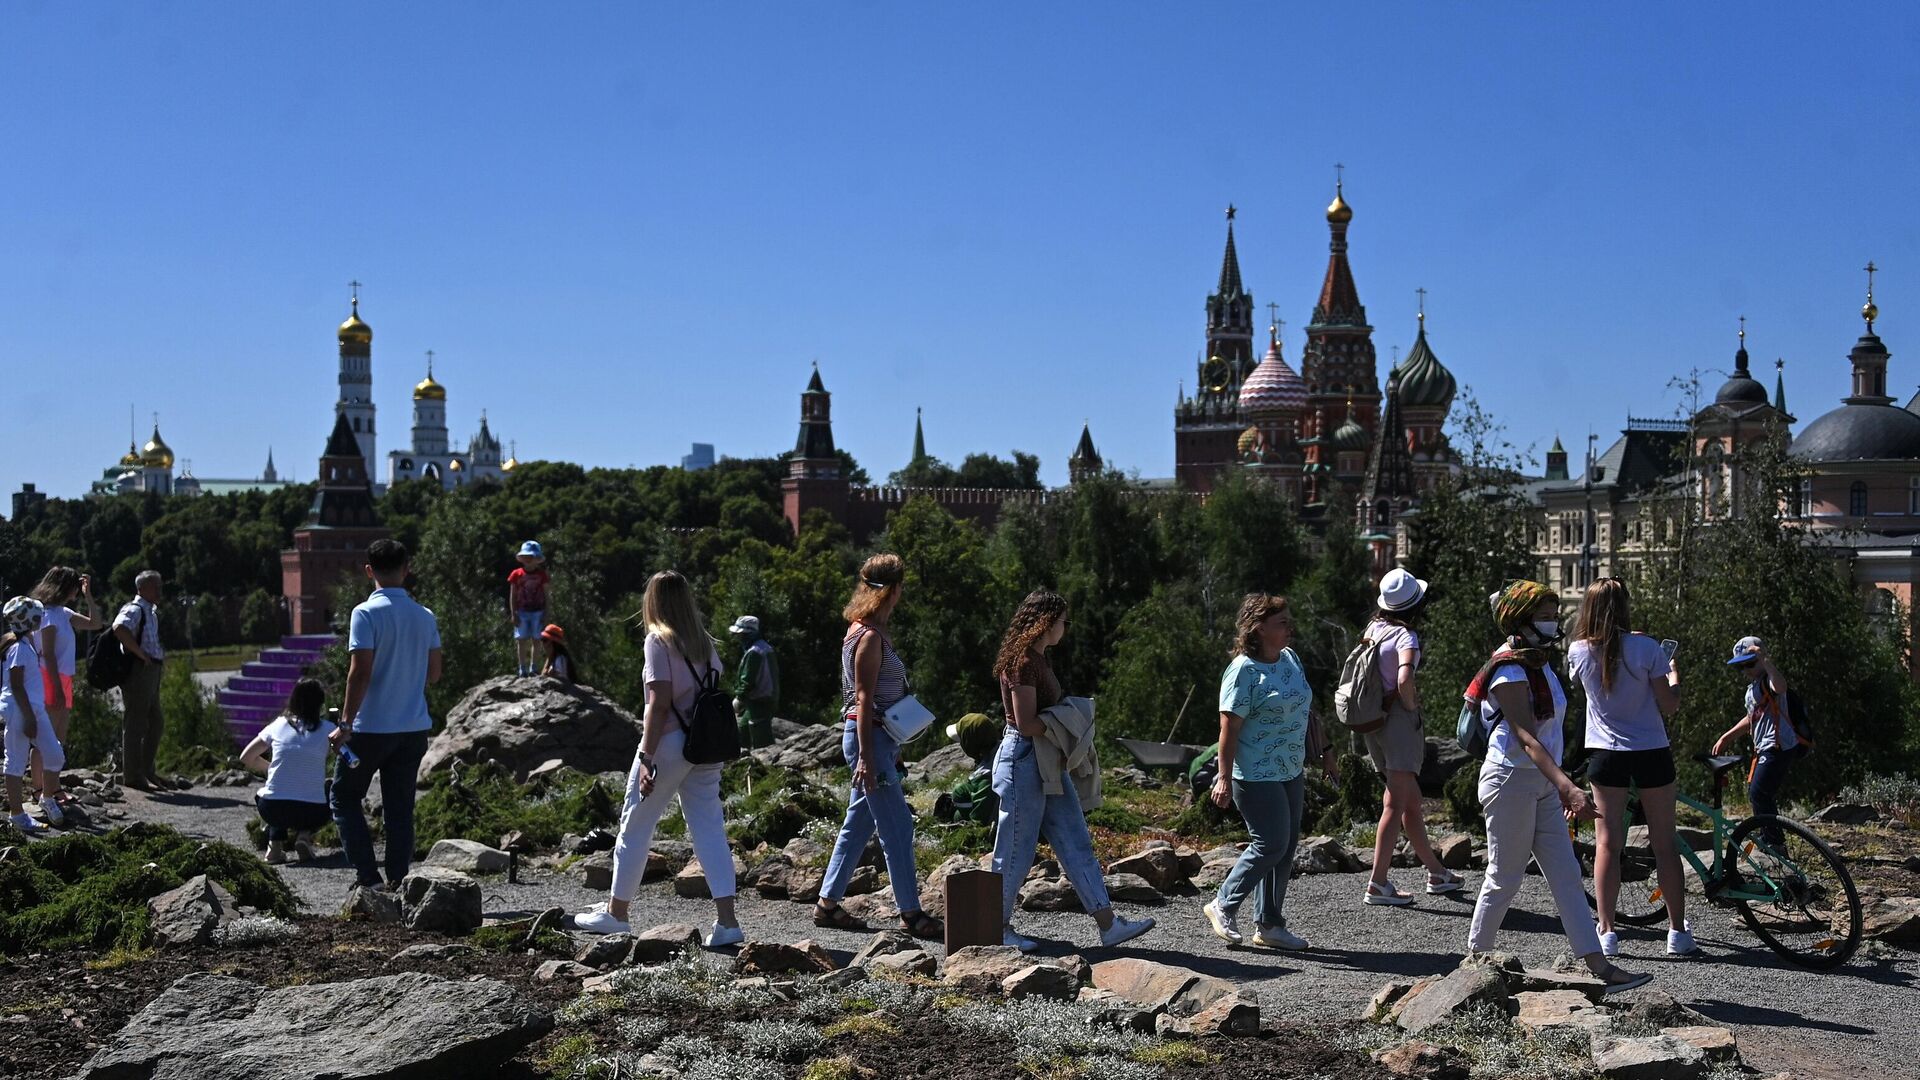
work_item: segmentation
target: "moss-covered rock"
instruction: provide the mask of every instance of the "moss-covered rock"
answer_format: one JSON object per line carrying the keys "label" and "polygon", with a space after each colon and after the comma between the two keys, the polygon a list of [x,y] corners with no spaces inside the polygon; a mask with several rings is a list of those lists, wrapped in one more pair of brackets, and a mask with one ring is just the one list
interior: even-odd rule
{"label": "moss-covered rock", "polygon": [[420,792],[415,805],[416,854],[424,856],[438,839],[459,838],[494,844],[502,834],[518,830],[535,847],[555,847],[564,835],[617,825],[623,793],[612,791],[609,784],[597,777],[567,770],[545,777],[540,784],[519,785],[502,766],[487,763],[434,774],[431,785]]}

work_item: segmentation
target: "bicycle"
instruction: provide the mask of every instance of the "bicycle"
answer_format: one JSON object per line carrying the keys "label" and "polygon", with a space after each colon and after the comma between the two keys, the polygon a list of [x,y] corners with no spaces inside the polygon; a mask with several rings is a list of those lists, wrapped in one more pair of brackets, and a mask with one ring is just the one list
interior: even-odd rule
{"label": "bicycle", "polygon": [[[1828,845],[1803,824],[1782,816],[1760,815],[1733,822],[1724,814],[1723,801],[1729,772],[1744,760],[1742,756],[1697,754],[1693,759],[1709,767],[1715,784],[1711,806],[1680,791],[1676,800],[1707,818],[1712,825],[1708,864],[1683,836],[1676,836],[1677,854],[1695,870],[1708,903],[1737,908],[1747,927],[1777,954],[1795,964],[1814,969],[1832,969],[1847,963],[1857,949],[1863,934],[1862,902],[1844,863]],[[1638,927],[1664,919],[1666,911],[1650,850],[1623,850],[1621,889],[1615,905],[1617,921]],[[1573,829],[1577,849],[1590,858],[1597,834],[1592,821],[1581,821]],[[1629,821],[1640,819],[1637,790],[1629,790]],[[1588,889],[1589,904],[1598,911],[1597,889]]]}

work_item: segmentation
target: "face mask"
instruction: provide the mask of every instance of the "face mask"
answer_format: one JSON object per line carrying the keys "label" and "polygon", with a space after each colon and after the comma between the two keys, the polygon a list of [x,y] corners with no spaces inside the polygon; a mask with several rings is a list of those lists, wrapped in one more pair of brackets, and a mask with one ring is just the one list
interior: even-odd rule
{"label": "face mask", "polygon": [[1547,621],[1533,621],[1532,628],[1534,633],[1542,643],[1550,643],[1559,639],[1560,634],[1558,621],[1549,620]]}

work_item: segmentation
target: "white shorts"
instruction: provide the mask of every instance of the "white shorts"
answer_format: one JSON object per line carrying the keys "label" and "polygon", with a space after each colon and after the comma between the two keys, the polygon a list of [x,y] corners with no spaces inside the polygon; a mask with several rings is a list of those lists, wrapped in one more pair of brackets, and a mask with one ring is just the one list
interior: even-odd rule
{"label": "white shorts", "polygon": [[49,719],[43,715],[38,718],[35,735],[30,739],[25,733],[26,710],[11,705],[5,712],[4,751],[4,763],[0,770],[6,777],[25,778],[28,769],[30,749],[37,748],[40,753],[43,767],[54,772],[64,769],[66,763],[63,749]]}

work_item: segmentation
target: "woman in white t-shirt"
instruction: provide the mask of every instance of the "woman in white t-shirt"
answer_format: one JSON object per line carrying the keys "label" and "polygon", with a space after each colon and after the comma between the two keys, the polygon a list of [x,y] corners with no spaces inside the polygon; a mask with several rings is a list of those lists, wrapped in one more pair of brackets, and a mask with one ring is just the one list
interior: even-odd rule
{"label": "woman in white t-shirt", "polygon": [[1658,640],[1631,631],[1630,598],[1624,581],[1606,577],[1587,589],[1568,652],[1570,673],[1582,683],[1587,702],[1585,745],[1590,754],[1586,774],[1600,815],[1596,823],[1595,887],[1602,952],[1611,957],[1619,954],[1619,938],[1613,922],[1620,885],[1630,789],[1636,789],[1649,829],[1660,889],[1669,915],[1668,953],[1677,957],[1697,953],[1685,920],[1685,875],[1675,842],[1676,770],[1664,719],[1678,709],[1678,675]]}
{"label": "woman in white t-shirt", "polygon": [[286,861],[289,835],[296,855],[303,861],[313,858],[312,835],[332,818],[329,810],[326,772],[335,725],[322,718],[326,693],[317,679],[303,678],[296,682],[284,713],[266,726],[244,749],[240,758],[244,767],[267,778],[254,797],[268,838],[265,861],[278,866]]}
{"label": "woman in white t-shirt", "polygon": [[1550,888],[1572,950],[1606,986],[1609,995],[1646,984],[1652,975],[1633,975],[1619,969],[1603,954],[1594,924],[1589,917],[1581,864],[1573,849],[1566,819],[1594,816],[1588,798],[1561,770],[1566,692],[1551,664],[1550,647],[1561,638],[1557,621],[1558,597],[1547,585],[1517,580],[1492,597],[1494,618],[1505,640],[1484,680],[1477,678],[1466,694],[1469,701],[1478,701],[1490,740],[1477,785],[1488,837],[1488,864],[1471,923],[1468,947],[1473,954],[1493,951],[1501,923],[1525,879],[1529,862],[1537,863]]}
{"label": "woman in white t-shirt", "polygon": [[[89,577],[70,567],[57,566],[48,570],[30,595],[44,606],[40,648],[44,666],[42,674],[45,692],[46,710],[57,737],[63,744],[66,740],[73,701],[77,632],[103,630],[107,624],[96,615]],[[43,789],[47,786],[39,754],[36,749],[33,763],[35,775]],[[73,605],[83,599],[86,612],[84,616],[73,610]]]}
{"label": "woman in white t-shirt", "polygon": [[41,772],[41,808],[49,826],[62,826],[65,817],[58,804],[60,792],[58,773],[65,766],[64,750],[46,714],[43,682],[40,676],[44,665],[38,644],[44,617],[43,605],[27,596],[18,596],[8,600],[0,611],[0,658],[0,720],[5,722],[0,746],[0,772],[4,772],[4,796],[11,823],[22,833],[36,833],[40,827],[25,811],[23,790],[30,759],[36,751],[46,767]]}
{"label": "woman in white t-shirt", "polygon": [[1380,672],[1388,711],[1380,727],[1362,735],[1370,757],[1384,784],[1383,810],[1377,826],[1371,876],[1362,899],[1366,905],[1403,906],[1413,903],[1413,896],[1399,891],[1389,880],[1392,856],[1403,831],[1416,858],[1427,868],[1426,892],[1435,895],[1461,891],[1464,879],[1445,867],[1433,850],[1425,828],[1422,796],[1418,781],[1426,746],[1416,680],[1422,645],[1415,627],[1425,603],[1427,584],[1404,569],[1394,569],[1381,579],[1375,617],[1363,631],[1366,638],[1379,643]]}
{"label": "woman in white t-shirt", "polygon": [[655,827],[677,795],[692,844],[716,908],[716,920],[704,939],[709,948],[739,943],[744,939],[735,914],[735,875],[721,798],[721,764],[689,764],[684,755],[686,719],[691,716],[700,685],[710,675],[717,678],[723,666],[687,579],[674,570],[653,574],[645,590],[641,619],[646,628],[643,679],[646,691],[642,738],[631,769],[615,848],[609,901],[573,917],[576,928],[593,933],[628,933],[630,906],[641,883]]}

